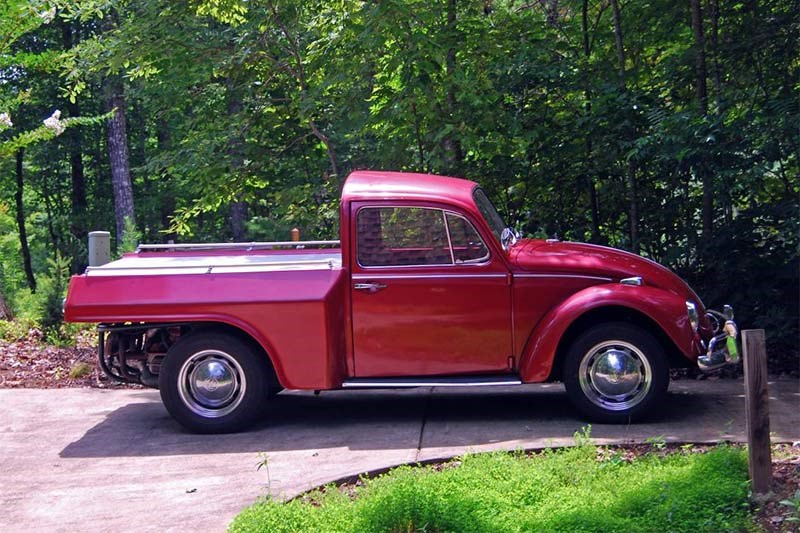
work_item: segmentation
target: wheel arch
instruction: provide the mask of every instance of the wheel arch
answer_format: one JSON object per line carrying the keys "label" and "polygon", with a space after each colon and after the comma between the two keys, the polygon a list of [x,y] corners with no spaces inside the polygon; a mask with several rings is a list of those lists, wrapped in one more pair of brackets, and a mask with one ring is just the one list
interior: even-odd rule
{"label": "wheel arch", "polygon": [[670,368],[689,366],[689,362],[674,342],[659,324],[644,313],[631,307],[616,305],[596,307],[581,315],[570,324],[561,336],[556,349],[550,372],[547,379],[548,381],[560,379],[562,373],[564,360],[570,347],[582,331],[603,323],[622,322],[637,326],[651,334],[661,345],[667,357]]}
{"label": "wheel arch", "polygon": [[196,322],[185,322],[184,325],[191,329],[185,336],[205,335],[218,333],[233,336],[245,343],[258,353],[264,357],[270,372],[271,385],[281,385],[280,368],[276,364],[277,358],[266,339],[258,339],[258,334],[247,330],[250,329],[239,325],[221,321],[198,321]]}
{"label": "wheel arch", "polygon": [[653,335],[667,353],[669,367],[686,367],[699,352],[688,321],[684,299],[677,295],[659,288],[647,286],[636,287],[619,284],[608,284],[590,287],[573,295],[550,310],[531,332],[521,356],[519,368],[521,379],[525,382],[540,382],[559,379],[565,352],[579,331],[603,322],[624,322],[636,325]]}

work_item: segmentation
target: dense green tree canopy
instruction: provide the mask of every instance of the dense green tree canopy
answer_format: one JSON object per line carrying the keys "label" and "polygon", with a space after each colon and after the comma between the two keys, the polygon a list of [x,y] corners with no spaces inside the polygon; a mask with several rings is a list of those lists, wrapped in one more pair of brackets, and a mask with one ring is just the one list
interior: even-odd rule
{"label": "dense green tree canopy", "polygon": [[[236,1],[107,0],[69,1],[6,0],[0,4],[0,217],[4,293],[10,298],[26,287],[18,219],[26,219],[33,274],[45,274],[48,257],[70,256],[74,272],[83,268],[87,229],[114,229],[116,164],[108,154],[119,140],[106,132],[111,109],[123,109],[136,225],[129,231],[145,240],[285,239],[295,225],[306,238],[336,236],[338,190],[351,169],[374,168],[442,173],[467,177],[482,183],[508,220],[527,234],[597,242],[629,249],[665,263],[689,279],[708,304],[733,303],[746,326],[767,327],[777,345],[797,349],[800,161],[800,4],[795,0],[536,0]],[[103,123],[85,118],[62,135],[42,123],[58,109],[65,125],[77,117],[103,117]]]}

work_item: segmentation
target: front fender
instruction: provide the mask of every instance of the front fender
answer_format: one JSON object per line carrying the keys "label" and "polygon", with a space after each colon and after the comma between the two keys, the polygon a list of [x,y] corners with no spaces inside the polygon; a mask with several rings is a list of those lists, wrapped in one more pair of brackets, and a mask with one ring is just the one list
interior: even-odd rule
{"label": "front fender", "polygon": [[629,309],[644,315],[654,322],[675,345],[680,352],[689,359],[694,359],[699,354],[699,348],[686,311],[685,299],[670,292],[654,287],[617,284],[606,284],[589,287],[574,294],[549,311],[532,332],[527,341],[520,359],[520,375],[523,382],[544,382],[550,375],[559,345],[568,327],[586,313],[608,307]]}

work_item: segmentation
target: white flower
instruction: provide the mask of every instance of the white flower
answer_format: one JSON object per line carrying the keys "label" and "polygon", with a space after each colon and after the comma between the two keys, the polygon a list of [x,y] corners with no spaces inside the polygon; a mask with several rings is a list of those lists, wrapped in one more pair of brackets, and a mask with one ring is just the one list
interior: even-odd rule
{"label": "white flower", "polygon": [[65,128],[64,123],[60,119],[61,114],[59,110],[55,110],[51,116],[43,121],[43,124],[48,128],[54,131],[56,136],[57,136],[64,132]]}
{"label": "white flower", "polygon": [[43,21],[43,24],[48,24],[54,20],[56,13],[56,9],[57,8],[53,7],[49,9],[38,13],[39,18]]}
{"label": "white flower", "polygon": [[5,112],[4,113],[0,113],[0,123],[1,129],[4,129],[13,127],[13,122],[12,122],[9,114]]}

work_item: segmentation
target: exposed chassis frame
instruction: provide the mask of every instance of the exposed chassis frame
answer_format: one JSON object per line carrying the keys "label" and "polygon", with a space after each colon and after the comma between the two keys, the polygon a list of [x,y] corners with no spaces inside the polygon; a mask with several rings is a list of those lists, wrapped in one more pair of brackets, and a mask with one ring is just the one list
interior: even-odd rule
{"label": "exposed chassis frame", "polygon": [[106,359],[106,352],[105,348],[106,334],[110,333],[127,332],[142,332],[151,329],[156,329],[187,326],[187,323],[181,322],[168,322],[166,323],[146,323],[130,324],[102,323],[98,325],[98,362],[100,367],[107,376],[114,381],[122,383],[128,383],[143,384],[140,376],[136,376],[128,372],[127,360],[125,352],[125,347],[121,342],[117,354],[121,375],[115,373],[109,365]]}

